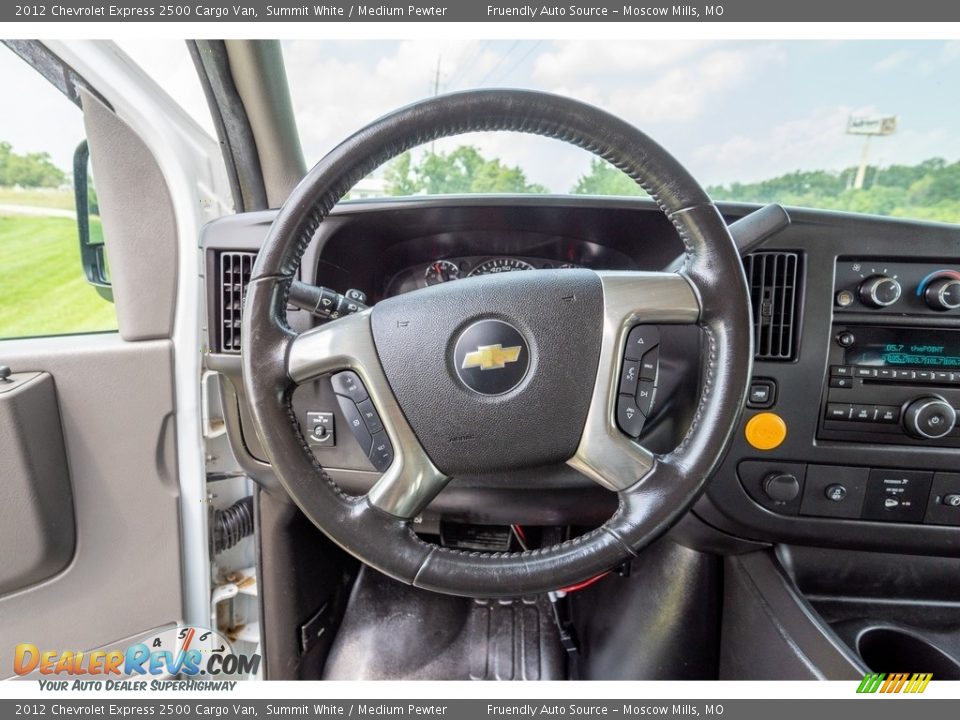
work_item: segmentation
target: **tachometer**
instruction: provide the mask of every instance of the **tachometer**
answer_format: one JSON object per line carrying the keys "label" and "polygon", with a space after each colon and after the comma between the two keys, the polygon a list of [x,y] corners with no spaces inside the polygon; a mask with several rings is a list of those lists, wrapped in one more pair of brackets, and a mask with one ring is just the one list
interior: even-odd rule
{"label": "tachometer", "polygon": [[493,258],[485,261],[476,266],[468,275],[473,276],[534,269],[533,265],[527,262],[514,258],[505,257],[501,258]]}
{"label": "tachometer", "polygon": [[458,279],[460,275],[459,267],[455,263],[445,260],[441,260],[435,262],[428,266],[425,272],[425,280],[428,285],[432,285],[444,282]]}

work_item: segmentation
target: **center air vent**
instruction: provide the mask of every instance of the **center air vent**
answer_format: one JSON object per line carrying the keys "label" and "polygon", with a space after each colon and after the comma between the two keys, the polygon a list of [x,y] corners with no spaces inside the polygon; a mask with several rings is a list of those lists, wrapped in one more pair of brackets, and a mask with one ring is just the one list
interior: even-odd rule
{"label": "center air vent", "polygon": [[797,359],[798,319],[800,260],[797,253],[785,252],[758,252],[747,255],[744,261],[751,298],[754,322],[755,360],[789,361]]}
{"label": "center air vent", "polygon": [[256,254],[252,252],[220,252],[219,257],[220,301],[219,314],[219,350],[225,353],[239,353],[241,348],[241,329],[242,309]]}

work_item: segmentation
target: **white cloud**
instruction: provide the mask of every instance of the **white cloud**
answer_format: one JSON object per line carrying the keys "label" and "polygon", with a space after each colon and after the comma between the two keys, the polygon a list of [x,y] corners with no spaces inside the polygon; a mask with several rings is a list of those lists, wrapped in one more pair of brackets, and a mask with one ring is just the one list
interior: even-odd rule
{"label": "white cloud", "polygon": [[[568,68],[567,72],[557,73],[556,83],[547,89],[577,97],[601,106],[643,127],[659,123],[689,122],[708,115],[714,101],[750,80],[757,70],[783,61],[785,55],[776,44],[755,44],[732,48],[718,44],[675,42],[647,43],[624,42],[593,45],[597,51],[592,59],[587,58],[583,42],[574,42],[569,52],[563,47],[554,53],[560,66]],[[631,62],[626,58],[638,45],[644,50]],[[541,78],[546,81],[548,77],[538,60]]]}
{"label": "white cloud", "polygon": [[582,40],[555,43],[554,49],[539,55],[534,64],[533,79],[546,85],[554,85],[568,82],[571,78],[580,79],[586,78],[599,79],[608,78],[613,75],[650,72],[685,61],[708,44],[702,41],[610,41]]}
{"label": "white cloud", "polygon": [[906,50],[898,50],[889,54],[874,64],[874,70],[881,72],[888,72],[897,68],[907,61],[912,58],[912,53]]}
{"label": "white cloud", "polygon": [[308,164],[312,164],[341,140],[367,123],[394,109],[432,95],[438,59],[441,71],[440,90],[459,84],[465,78],[479,78],[494,68],[500,57],[498,53],[482,47],[480,43],[458,39],[442,42],[403,41],[395,45],[392,52],[384,53],[381,43],[352,43],[352,47],[331,48],[329,43],[321,41],[296,41],[284,43],[285,60],[293,97],[295,111]]}

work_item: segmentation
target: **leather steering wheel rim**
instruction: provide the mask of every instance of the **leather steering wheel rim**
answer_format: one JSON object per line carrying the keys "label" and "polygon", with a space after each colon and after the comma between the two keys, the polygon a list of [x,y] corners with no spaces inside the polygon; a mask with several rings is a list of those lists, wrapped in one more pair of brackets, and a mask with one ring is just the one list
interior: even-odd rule
{"label": "leather steering wheel rim", "polygon": [[[519,596],[569,585],[617,566],[662,534],[691,507],[729,446],[747,395],[753,352],[749,297],[738,252],[719,212],[695,180],[667,151],[633,126],[598,108],[562,97],[532,91],[485,90],[439,96],[396,111],[368,125],[335,148],[311,170],[282,207],[256,260],[243,313],[242,351],[244,383],[259,437],[281,485],[311,520],[336,543],[363,562],[405,583],[444,593],[477,597]],[[291,349],[298,337],[286,326],[286,298],[304,252],[325,216],[354,184],[384,162],[413,147],[450,135],[492,130],[520,132],[556,138],[585,149],[617,166],[647,191],[675,227],[685,246],[685,263],[677,277],[689,286],[704,339],[700,397],[691,425],[679,446],[669,454],[655,456],[642,476],[624,479],[618,484],[619,508],[603,526],[558,545],[517,553],[480,553],[447,549],[422,541],[413,531],[409,517],[396,516],[371,501],[371,496],[347,496],[332,480],[308,448],[292,409]],[[597,377],[597,397],[604,396]]]}

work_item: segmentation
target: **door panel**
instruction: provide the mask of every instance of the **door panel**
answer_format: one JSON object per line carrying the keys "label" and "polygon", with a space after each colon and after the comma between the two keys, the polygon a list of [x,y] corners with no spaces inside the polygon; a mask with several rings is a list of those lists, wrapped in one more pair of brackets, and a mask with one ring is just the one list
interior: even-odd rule
{"label": "door panel", "polygon": [[[45,373],[55,388],[76,522],[76,549],[69,564],[53,577],[0,596],[0,649],[31,641],[41,648],[93,649],[152,628],[178,622],[183,618],[178,497],[176,474],[172,345],[169,340],[127,342],[112,334],[0,341],[0,363],[11,366],[15,373]],[[3,488],[9,484],[7,456],[3,455]],[[41,482],[32,489],[39,494],[49,492],[51,485]],[[70,495],[65,491],[57,501],[65,505]]]}
{"label": "door panel", "polygon": [[43,580],[61,571],[70,561],[74,553],[76,537],[72,494],[53,379],[48,373],[16,373],[0,383],[0,455],[3,467],[3,481],[0,485],[0,549],[0,596]]}

